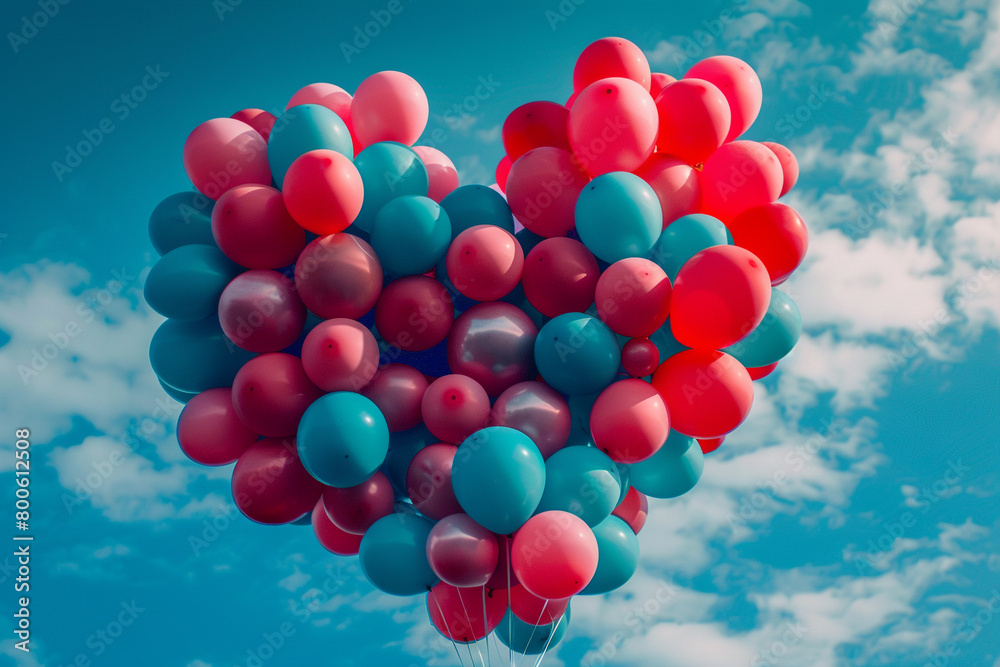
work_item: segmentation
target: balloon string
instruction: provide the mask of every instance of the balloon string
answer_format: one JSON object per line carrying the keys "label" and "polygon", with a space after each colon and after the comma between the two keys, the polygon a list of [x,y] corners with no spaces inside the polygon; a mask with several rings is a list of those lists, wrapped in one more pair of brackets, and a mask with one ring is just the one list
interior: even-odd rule
{"label": "balloon string", "polygon": [[[531,641],[535,632],[540,624],[541,619],[544,614],[549,600],[547,599],[543,602],[543,606],[539,613],[538,617],[535,623],[532,627],[532,630],[526,643],[526,648],[531,645]],[[522,654],[522,658],[518,663],[518,667],[519,667],[524,658],[526,654]]]}
{"label": "balloon string", "polygon": [[457,643],[453,637],[453,633],[447,620],[443,612],[443,610],[436,596],[433,595],[433,591],[429,591],[429,597],[433,597],[446,630],[448,638],[452,641],[456,655],[459,659],[460,663],[464,667],[464,660],[461,656],[457,647]]}
{"label": "balloon string", "polygon": [[486,655],[489,659],[490,663],[492,663],[492,657],[489,650],[490,649],[489,634],[490,634],[489,627],[489,620],[487,616],[486,597],[486,586],[483,584],[482,591],[482,598],[484,621],[484,635],[486,643]]}
{"label": "balloon string", "polygon": [[565,612],[552,627],[542,651],[535,663],[534,667],[539,667],[546,654],[552,640],[552,639],[565,616]]}
{"label": "balloon string", "polygon": [[[463,596],[461,595],[461,591],[459,591],[459,599],[466,617],[467,626],[471,635],[474,631],[473,625],[465,604]],[[485,662],[478,641],[475,641],[481,662],[485,666]],[[467,643],[468,651],[469,649],[470,659],[472,658],[471,646]],[[475,663],[473,659],[473,664],[475,667]]]}

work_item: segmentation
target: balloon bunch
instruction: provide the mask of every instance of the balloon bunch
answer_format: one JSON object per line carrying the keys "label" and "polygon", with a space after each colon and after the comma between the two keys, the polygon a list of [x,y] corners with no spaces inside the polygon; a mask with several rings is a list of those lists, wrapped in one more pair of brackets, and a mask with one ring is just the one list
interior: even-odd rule
{"label": "balloon bunch", "polygon": [[201,465],[234,465],[231,491],[241,512],[262,525],[310,522],[320,543],[335,555],[359,554],[361,570],[375,587],[391,595],[426,595],[430,622],[457,646],[491,635],[520,653],[543,653],[565,633],[571,596],[602,594],[625,584],[638,567],[638,535],[646,520],[649,498],[674,498],[692,489],[703,471],[704,457],[747,417],[753,397],[752,380],[766,376],[797,341],[802,323],[793,300],[776,288],[800,264],[806,249],[805,224],[793,209],[776,201],[797,179],[797,161],[784,146],[739,139],[757,116],[763,98],[759,80],[747,63],[724,55],[702,60],[679,79],[652,71],[640,49],[624,39],[606,38],[589,45],[577,60],[569,102],[530,102],[512,111],[503,126],[504,156],[494,186],[459,185],[449,157],[432,147],[415,146],[428,120],[428,101],[418,82],[400,72],[380,72],[366,79],[353,95],[329,83],[299,89],[280,117],[252,108],[201,123],[186,140],[182,162],[197,191],[169,196],[151,215],[150,236],[161,257],[148,274],[144,296],[167,319],[150,341],[150,362],[166,392],[186,403],[176,431],[182,451]]}

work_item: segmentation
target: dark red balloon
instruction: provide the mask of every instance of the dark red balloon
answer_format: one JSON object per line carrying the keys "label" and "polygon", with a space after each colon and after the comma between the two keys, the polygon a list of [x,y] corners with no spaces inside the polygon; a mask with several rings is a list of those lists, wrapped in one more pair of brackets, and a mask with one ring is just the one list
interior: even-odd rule
{"label": "dark red balloon", "polygon": [[397,279],[387,285],[379,298],[375,308],[375,325],[381,337],[391,345],[406,351],[424,351],[446,339],[454,320],[454,304],[446,288],[435,279],[424,275],[414,275]]}
{"label": "dark red balloon", "polygon": [[372,380],[358,392],[373,401],[385,417],[390,432],[404,431],[417,426],[422,420],[421,410],[422,398],[429,384],[427,379],[421,372],[409,365],[400,363],[393,363],[380,366]]}
{"label": "dark red balloon", "polygon": [[325,511],[323,501],[319,500],[313,509],[311,519],[314,532],[318,540],[323,547],[336,555],[347,556],[354,555],[358,553],[363,535],[349,533],[341,529],[330,520]]}
{"label": "dark red balloon", "polygon": [[467,643],[481,639],[494,630],[503,618],[507,608],[507,598],[506,591],[490,591],[483,587],[469,588],[458,588],[441,581],[428,592],[427,605],[431,623],[446,637],[455,641]]}
{"label": "dark red balloon", "polygon": [[236,413],[249,428],[263,435],[271,437],[292,436],[296,434],[300,418],[310,404],[324,393],[310,381],[298,357],[284,353],[266,353],[250,360],[241,368],[233,382],[233,401]]}
{"label": "dark red balloon", "polygon": [[502,141],[507,154],[513,162],[522,155],[532,149],[544,146],[550,146],[569,151],[568,127],[569,109],[558,103],[547,101],[537,101],[524,104],[514,110],[509,114],[502,127]]}
{"label": "dark red balloon", "polygon": [[383,274],[381,265],[375,252],[368,243],[348,233],[338,233],[314,239],[300,254],[295,267],[295,280],[299,295],[309,310],[324,319],[343,317],[357,319],[366,314],[375,304],[382,290]]}
{"label": "dark red balloon", "polygon": [[568,238],[551,238],[538,243],[526,256],[522,278],[522,284],[527,299],[534,308],[547,317],[553,317],[570,312],[585,312],[594,302],[594,297],[600,274],[600,270],[596,258],[580,241]]}
{"label": "dark red balloon", "polygon": [[236,461],[242,453],[258,439],[258,434],[246,426],[237,415],[232,402],[232,391],[230,387],[207,389],[193,397],[185,406],[178,420],[177,437],[182,451],[195,462],[212,466],[225,465]]}
{"label": "dark red balloon", "polygon": [[652,374],[659,365],[660,361],[659,351],[655,344],[648,338],[633,338],[626,342],[622,348],[621,357],[621,363],[626,373],[633,377],[640,378]]}
{"label": "dark red balloon", "polygon": [[240,185],[229,190],[221,196],[212,210],[211,219],[212,232],[217,244],[224,254],[236,263],[251,269],[272,269],[286,266],[296,260],[305,243],[305,232],[292,218],[285,206],[281,192],[265,185]]}
{"label": "dark red balloon", "polygon": [[406,475],[407,492],[416,509],[431,518],[437,520],[449,515],[464,512],[455,496],[451,480],[452,465],[458,448],[454,445],[443,443],[436,443],[423,448],[416,453],[410,463]]}
{"label": "dark red balloon", "polygon": [[376,471],[368,480],[354,487],[342,488],[325,486],[322,498],[323,506],[328,517],[341,531],[360,536],[377,520],[392,513],[394,509],[395,496],[391,483],[386,475],[380,471]]}
{"label": "dark red balloon", "polygon": [[233,469],[232,492],[236,505],[247,517],[256,522],[266,524],[283,524],[295,521],[315,508],[323,491],[323,485],[312,477],[300,462],[294,438],[266,438],[255,443],[242,454]]}
{"label": "dark red balloon", "polygon": [[509,602],[512,613],[521,620],[532,625],[545,625],[554,622],[564,615],[569,605],[571,598],[555,599],[546,600],[531,593],[521,585],[514,585],[509,590]]}

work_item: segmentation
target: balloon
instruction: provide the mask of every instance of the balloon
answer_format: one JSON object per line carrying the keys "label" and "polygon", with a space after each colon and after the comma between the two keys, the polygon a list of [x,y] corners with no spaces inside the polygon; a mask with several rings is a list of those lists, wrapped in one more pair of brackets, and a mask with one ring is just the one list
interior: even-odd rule
{"label": "balloon", "polygon": [[383,206],[377,215],[371,229],[371,245],[375,250],[385,272],[396,277],[421,274],[430,271],[445,254],[451,239],[451,226],[447,214],[441,206],[427,197],[410,195],[395,198]]}
{"label": "balloon", "polygon": [[212,212],[211,225],[214,241],[225,254],[236,263],[254,269],[277,269],[295,262],[305,244],[305,232],[288,213],[282,193],[268,186],[258,185],[243,185],[231,189],[221,196]]}
{"label": "balloon", "polygon": [[558,103],[546,101],[536,101],[521,105],[508,115],[502,127],[502,141],[507,154],[512,162],[532,149],[544,146],[554,147],[567,151],[571,150],[568,135],[569,109]]}
{"label": "balloon", "polygon": [[728,227],[733,236],[734,244],[747,249],[759,258],[767,269],[772,285],[780,284],[799,266],[805,255],[808,244],[808,234],[806,226],[802,219],[794,209],[781,203],[770,203],[746,209],[729,223]]}
{"label": "balloon", "polygon": [[149,220],[148,231],[151,242],[156,252],[161,256],[182,245],[197,244],[211,245],[215,242],[211,231],[211,215],[215,202],[199,192],[185,191],[167,197],[154,208]]}
{"label": "balloon", "polygon": [[476,522],[495,533],[512,534],[532,515],[541,497],[545,483],[545,466],[540,452],[527,436],[511,428],[495,426],[482,429],[467,438],[458,449],[452,469],[452,484],[455,495],[465,512]]}
{"label": "balloon", "polygon": [[547,599],[537,596],[530,592],[522,585],[512,585],[508,593],[510,608],[515,618],[532,625],[553,623],[561,618],[568,609],[571,598],[555,599]]}
{"label": "balloon", "polygon": [[375,252],[368,243],[350,234],[340,233],[314,239],[303,251],[295,265],[295,280],[299,295],[309,310],[324,319],[343,317],[358,319],[374,307],[382,289],[383,279],[382,267]]}
{"label": "balloon", "polygon": [[676,157],[663,153],[653,153],[634,173],[648,183],[656,195],[661,207],[662,223],[664,228],[680,217],[694,213],[700,209],[702,197],[702,185],[697,173],[692,167]]}
{"label": "balloon", "polygon": [[427,593],[427,608],[432,625],[445,637],[455,642],[468,643],[480,640],[496,628],[504,616],[507,605],[507,597],[505,593],[487,593],[483,587],[465,588],[458,588],[442,582]]}
{"label": "balloon", "polygon": [[307,407],[322,395],[322,391],[312,383],[305,373],[301,360],[293,355],[275,352],[261,355],[247,362],[233,380],[233,401],[237,415],[251,429],[260,434],[271,437],[291,436],[295,434],[300,420]]}
{"label": "balloon", "polygon": [[797,160],[792,152],[786,147],[775,142],[760,142],[765,146],[769,148],[777,157],[781,166],[783,175],[782,186],[779,197],[783,196],[796,184],[799,174],[799,166]]}
{"label": "balloon", "polygon": [[621,587],[630,579],[637,569],[639,560],[639,546],[636,534],[625,521],[616,516],[610,516],[592,528],[597,541],[599,556],[596,572],[587,587],[580,591],[580,595],[600,595]]}
{"label": "balloon", "polygon": [[[651,458],[631,466],[630,471],[631,483],[635,489],[650,497],[664,499],[677,497],[692,489],[700,478],[704,467],[704,455],[697,441],[693,438],[685,438],[675,431],[670,434],[672,442],[665,446]],[[677,454],[678,446],[687,446],[681,453]]]}
{"label": "balloon", "polygon": [[648,87],[626,78],[610,77],[595,81],[582,90],[569,113],[569,138],[574,154],[589,175],[594,176],[617,171],[630,172],[641,166],[653,152],[657,138],[658,120],[656,105],[648,92]]}
{"label": "balloon", "polygon": [[363,181],[364,197],[363,206],[354,223],[356,227],[365,232],[371,232],[372,226],[379,211],[391,200],[396,197],[412,195],[425,196],[429,193],[429,171],[415,151],[408,146],[393,142],[380,142],[371,145],[359,153],[354,163]]}
{"label": "balloon", "polygon": [[183,320],[199,320],[212,316],[216,312],[220,296],[228,283],[243,270],[227,258],[216,246],[202,245],[184,245],[172,250],[159,259],[149,271],[144,287],[144,296],[148,304],[157,312],[167,317]]}
{"label": "balloon", "polygon": [[223,332],[217,318],[211,317],[204,320],[189,321],[168,319],[155,332],[150,343],[149,355],[152,368],[158,379],[172,388],[186,393],[195,394],[210,388],[231,386],[236,375],[245,362],[253,358],[253,354],[232,345]]}
{"label": "balloon", "polygon": [[774,362],[766,366],[755,368],[746,368],[752,380],[757,380],[767,376],[777,367],[777,362]]}
{"label": "balloon", "polygon": [[717,219],[703,214],[691,214],[679,218],[664,228],[653,248],[646,256],[663,268],[670,280],[674,282],[681,267],[695,254],[709,247],[728,244],[725,225]]}
{"label": "balloon", "polygon": [[216,466],[229,464],[237,460],[244,451],[258,439],[258,434],[247,427],[238,417],[233,407],[231,387],[220,387],[206,390],[191,398],[181,412],[177,425],[177,438],[182,451],[192,460],[203,465]]}
{"label": "balloon", "polygon": [[375,404],[360,394],[347,391],[338,391],[321,397],[309,406],[299,422],[297,435],[299,455],[306,469],[318,480],[327,485],[342,488],[357,486],[372,476],[385,460],[389,442],[389,432],[384,418]]}
{"label": "balloon", "polygon": [[495,179],[500,190],[505,193],[507,181],[512,164],[512,160],[509,156],[505,155],[498,164],[498,165],[495,171]]}
{"label": "balloon", "polygon": [[597,318],[581,313],[566,313],[555,318],[545,324],[539,332],[534,344],[534,353],[539,372],[547,383],[555,389],[565,394],[586,394],[598,392],[615,380],[620,362],[620,351],[617,340],[611,330]]}
{"label": "balloon", "polygon": [[422,423],[410,429],[390,433],[390,446],[384,462],[381,468],[389,479],[400,496],[408,496],[406,478],[409,466],[416,453],[436,440]]}
{"label": "balloon", "polygon": [[383,141],[396,141],[406,145],[415,143],[425,128],[429,114],[428,100],[421,86],[411,77],[399,71],[382,71],[369,76],[360,84],[355,92],[351,110],[354,131],[362,145],[366,146]]}
{"label": "balloon", "polygon": [[554,647],[561,641],[568,627],[570,616],[568,607],[566,613],[553,623],[537,626],[524,622],[508,610],[496,629],[496,636],[499,641],[513,650],[524,655],[536,655]]}
{"label": "balloon", "polygon": [[362,539],[359,551],[359,563],[362,571],[371,584],[389,595],[404,596],[420,594],[433,587],[439,581],[426,560],[426,542],[433,525],[422,517],[407,513],[395,513],[378,520],[369,528]]}
{"label": "balloon", "polygon": [[499,395],[493,406],[490,418],[490,425],[514,428],[528,436],[546,459],[566,445],[571,426],[569,406],[564,398],[556,391],[543,383],[535,381],[527,381],[512,386]]}
{"label": "balloon", "polygon": [[731,110],[731,126],[725,138],[725,142],[731,142],[746,131],[757,117],[762,104],[762,89],[758,76],[748,64],[737,58],[725,54],[704,59],[692,66],[684,76],[684,79],[701,79],[712,83],[725,95]]}
{"label": "balloon", "polygon": [[399,363],[391,363],[380,366],[371,381],[358,392],[372,400],[383,414],[390,432],[404,431],[414,427],[422,421],[421,409],[422,397],[428,386],[428,382],[424,375],[411,366]]}
{"label": "balloon", "polygon": [[530,304],[546,317],[553,317],[570,312],[583,312],[593,304],[595,291],[600,273],[596,259],[582,242],[568,238],[554,238],[543,240],[529,251],[525,259],[522,281],[525,295]]}
{"label": "balloon", "polygon": [[449,335],[447,355],[449,368],[455,373],[468,376],[483,386],[489,396],[499,396],[503,391],[520,382],[535,378],[536,372],[533,351],[538,330],[528,316],[516,306],[503,302],[490,302],[475,305],[457,317]]}
{"label": "balloon", "polygon": [[649,90],[651,96],[655,100],[661,91],[667,86],[677,81],[675,77],[664,73],[654,72],[651,75],[650,89]]}
{"label": "balloon", "polygon": [[527,152],[515,161],[511,167],[505,190],[511,212],[526,228],[544,237],[564,236],[574,225],[574,212],[577,199],[589,179],[574,155],[568,151],[554,147],[540,147]]}
{"label": "balloon", "polygon": [[439,203],[459,186],[459,177],[454,163],[444,153],[437,149],[429,146],[413,146],[412,150],[416,153],[427,170],[429,184],[427,196]]}
{"label": "balloon", "polygon": [[646,91],[650,89],[651,75],[649,64],[642,50],[629,40],[615,37],[608,37],[596,41],[587,46],[577,59],[573,74],[573,83],[574,91],[581,91],[594,82],[609,77],[624,77],[637,83]]}
{"label": "balloon", "polygon": [[802,319],[798,308],[790,297],[776,288],[772,288],[770,303],[763,319],[748,335],[737,342],[722,350],[733,356],[746,367],[755,368],[767,366],[778,361],[790,352],[800,337],[802,330]]}
{"label": "balloon", "polygon": [[229,117],[241,121],[252,127],[266,142],[277,119],[274,115],[262,109],[250,108],[238,111]]}
{"label": "balloon", "polygon": [[352,487],[340,488],[329,486],[325,487],[322,496],[322,505],[325,513],[331,522],[339,529],[347,533],[360,536],[377,520],[393,513],[395,498],[391,483],[381,471],[376,471],[372,476],[360,484]]}
{"label": "balloon", "polygon": [[664,444],[670,431],[671,420],[667,407],[656,388],[641,379],[625,379],[610,385],[599,395],[592,408],[590,419],[591,432],[596,446],[617,462],[633,463],[649,458]]}
{"label": "balloon", "polygon": [[652,383],[661,394],[668,408],[672,429],[695,438],[710,438],[722,436],[734,430],[748,415],[753,399],[752,380],[743,366],[729,354],[715,350],[687,350],[671,356],[654,373]]}
{"label": "balloon", "polygon": [[596,177],[582,192],[577,200],[575,216],[577,232],[582,242],[599,258],[610,263],[629,257],[640,257],[652,248],[662,229],[662,212],[656,194],[648,184],[636,175],[623,172],[613,172]]}
{"label": "balloon", "polygon": [[497,565],[499,555],[497,541],[492,533],[476,523],[466,514],[458,513],[443,517],[431,530],[426,545],[427,559],[433,571],[444,583],[461,588],[482,587],[488,582]]}
{"label": "balloon", "polygon": [[273,352],[282,350],[293,344],[302,332],[306,321],[306,309],[295,289],[294,282],[282,274],[271,270],[251,270],[236,276],[223,290],[218,303],[218,316],[224,332],[233,343],[251,352]]}
{"label": "balloon", "polygon": [[375,307],[375,324],[381,337],[391,345],[403,350],[412,351],[426,350],[438,344],[446,338],[454,320],[454,308],[452,300],[445,287],[435,279],[420,275],[399,278],[386,286]]}
{"label": "balloon", "polygon": [[322,485],[311,477],[303,467],[296,452],[294,439],[266,438],[251,445],[238,459],[232,472],[232,493],[235,503],[242,513],[254,522],[265,524],[284,524],[293,522],[314,509],[322,493]]}
{"label": "balloon", "polygon": [[333,84],[320,82],[307,85],[299,89],[291,98],[286,106],[286,109],[305,104],[310,104],[323,106],[334,112],[347,124],[350,114],[352,96],[342,88]]}
{"label": "balloon", "polygon": [[319,149],[328,149],[342,154],[350,158],[354,157],[351,135],[343,119],[327,107],[309,103],[290,107],[276,121],[275,127],[281,129],[273,130],[267,145],[267,155],[271,171],[279,188],[283,188],[287,170],[296,159],[307,152]]}
{"label": "balloon", "polygon": [[325,392],[346,391],[358,391],[373,378],[378,368],[379,356],[378,343],[369,329],[357,321],[346,318],[336,318],[322,322],[308,333],[302,347],[302,365],[309,378]]}
{"label": "balloon", "polygon": [[518,584],[516,577],[510,569],[509,560],[510,545],[513,539],[505,535],[500,535],[494,534],[498,544],[499,549],[499,553],[497,565],[494,571],[486,585],[487,589],[492,591],[501,590],[506,590]]}
{"label": "balloon", "polygon": [[671,306],[671,329],[677,340],[686,346],[702,349],[718,349],[731,345],[745,336],[761,322],[767,310],[771,291],[767,271],[762,262],[748,250],[734,246],[713,246],[697,253],[683,265],[675,280]]}
{"label": "balloon", "polygon": [[460,233],[455,237],[447,251],[446,259],[448,276],[457,289],[463,294],[477,301],[495,301],[511,292],[521,279],[524,263],[524,254],[512,232],[490,225],[476,225]]}
{"label": "balloon", "polygon": [[775,201],[780,193],[783,177],[780,163],[774,153],[766,147],[756,142],[742,140],[725,144],[715,151],[704,163],[700,176],[702,195],[702,211],[727,223],[748,208]]}
{"label": "balloon", "polygon": [[229,189],[244,184],[270,185],[272,179],[267,159],[268,147],[261,135],[248,124],[231,118],[216,118],[204,122],[197,126],[186,139],[183,150],[183,163],[186,174],[198,190],[210,198],[216,200]]}
{"label": "balloon", "polygon": [[660,363],[660,354],[655,344],[648,338],[631,338],[621,349],[621,362],[626,373],[635,378],[644,377],[651,374]]}
{"label": "balloon", "polygon": [[415,453],[409,465],[406,475],[406,485],[407,493],[416,508],[425,515],[433,519],[441,519],[449,515],[462,512],[462,508],[456,499],[451,479],[454,459],[457,449],[455,445],[444,443],[437,443],[426,446]]}
{"label": "balloon", "polygon": [[553,510],[538,514],[528,519],[515,535],[512,547],[511,563],[521,585],[536,596],[548,599],[561,599],[577,594],[586,587],[594,576],[598,563],[598,543],[591,528],[579,517],[564,511]]}
{"label": "balloon", "polygon": [[637,536],[644,526],[648,515],[648,503],[647,496],[633,487],[630,487],[625,497],[612,513],[615,516],[620,518],[625,521]]}
{"label": "balloon", "polygon": [[598,316],[611,330],[620,335],[632,337],[649,336],[662,326],[668,317],[670,308],[671,284],[663,269],[651,261],[640,257],[631,257],[617,261],[605,270],[598,281],[595,294],[595,300]]}
{"label": "balloon", "polygon": [[362,534],[354,534],[343,530],[333,523],[324,509],[324,502],[321,498],[314,508],[311,515],[311,523],[315,534],[321,545],[335,555],[348,556],[357,554],[359,549],[362,538]]}
{"label": "balloon", "polygon": [[707,454],[719,448],[724,440],[724,435],[723,437],[704,439],[698,439],[698,443],[703,453]]}
{"label": "balloon", "polygon": [[686,78],[665,87],[655,99],[659,120],[659,130],[656,146],[658,151],[675,156],[693,166],[707,159],[726,140],[731,124],[731,111],[726,98],[717,86],[707,81],[694,78]]}
{"label": "balloon", "polygon": [[460,443],[473,433],[487,425],[490,413],[490,402],[486,392],[480,384],[471,378],[463,375],[453,374],[438,378],[431,383],[422,398],[422,414],[424,423],[434,436],[445,442]]}
{"label": "balloon", "polygon": [[343,231],[356,219],[361,210],[364,197],[364,188],[361,176],[351,159],[342,153],[327,149],[318,149],[304,153],[295,159],[288,168],[284,178],[283,193],[288,212],[295,221],[306,230],[321,235]]}
{"label": "balloon", "polygon": [[593,447],[564,447],[546,460],[545,489],[535,513],[557,510],[569,512],[581,518],[590,526],[595,526],[609,516],[617,504],[621,491],[621,481],[614,462],[604,453]]}

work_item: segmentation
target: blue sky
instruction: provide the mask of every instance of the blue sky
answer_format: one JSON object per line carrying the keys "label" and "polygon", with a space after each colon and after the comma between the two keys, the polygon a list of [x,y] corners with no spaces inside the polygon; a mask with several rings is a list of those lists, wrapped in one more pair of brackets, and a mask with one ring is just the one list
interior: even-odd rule
{"label": "blue sky", "polygon": [[[442,149],[459,165],[463,183],[489,183],[502,150],[498,128],[509,111],[528,100],[568,98],[574,57],[592,40],[613,34],[643,47],[654,69],[679,76],[699,58],[724,52],[747,60],[761,76],[765,105],[748,138],[784,142],[798,155],[802,176],[785,201],[800,211],[812,231],[808,260],[785,286],[803,311],[806,333],[776,374],[758,384],[752,416],[708,461],[696,489],[677,500],[654,502],[641,539],[642,567],[625,589],[574,603],[571,628],[546,665],[1000,665],[1000,454],[1000,258],[1000,2],[892,0],[805,4],[790,0],[689,3],[551,2],[473,3],[443,13],[436,4],[402,0],[403,10],[364,48],[347,58],[340,45],[387,3],[281,3],[220,1],[52,3],[51,16],[37,32],[23,27],[46,2],[5,2],[0,14],[5,139],[0,210],[0,419],[6,432],[28,425],[34,438],[33,653],[15,652],[10,633],[0,637],[0,665],[135,664],[211,667],[246,664],[268,638],[282,645],[264,665],[459,665],[451,645],[429,628],[422,600],[385,597],[364,581],[355,559],[326,554],[306,527],[264,528],[234,515],[226,469],[199,468],[182,457],[172,431],[179,407],[164,396],[147,364],[147,342],[161,319],[142,303],[140,286],[155,256],[146,236],[147,215],[161,198],[189,187],[181,163],[182,142],[196,123],[247,107],[279,109],[301,85],[324,80],[352,91],[370,72],[404,70],[424,85]],[[82,329],[37,376],[23,382],[17,369],[72,320]],[[86,133],[101,140],[70,172],[54,167]],[[3,479],[12,480],[11,437],[0,448]],[[2,599],[13,600],[8,562],[0,555]],[[145,81],[146,98],[132,104],[120,97]],[[101,638],[121,617],[131,622],[118,637]],[[483,100],[471,97],[483,78],[496,84]]]}

